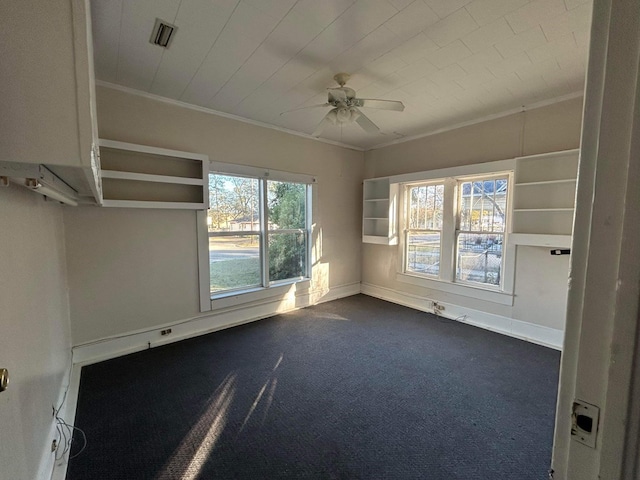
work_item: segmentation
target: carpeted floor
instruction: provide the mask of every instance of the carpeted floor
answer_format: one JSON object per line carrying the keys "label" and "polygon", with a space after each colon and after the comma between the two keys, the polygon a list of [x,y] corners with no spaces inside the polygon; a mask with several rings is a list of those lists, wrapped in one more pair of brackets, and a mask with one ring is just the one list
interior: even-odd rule
{"label": "carpeted floor", "polygon": [[[560,353],[556,351],[362,295],[358,295],[276,317],[88,366],[82,369],[76,424],[86,432],[88,447],[70,462],[67,480],[212,479],[319,479],[544,480],[550,463]],[[73,452],[83,442],[75,441]]]}

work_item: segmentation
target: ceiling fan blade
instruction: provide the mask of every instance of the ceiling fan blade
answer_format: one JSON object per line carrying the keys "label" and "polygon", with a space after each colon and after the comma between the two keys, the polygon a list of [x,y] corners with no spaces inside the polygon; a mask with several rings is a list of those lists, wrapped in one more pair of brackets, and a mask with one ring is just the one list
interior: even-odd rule
{"label": "ceiling fan blade", "polygon": [[388,110],[399,111],[403,111],[405,107],[401,101],[386,100],[376,99],[356,99],[359,107],[379,109]]}
{"label": "ceiling fan blade", "polygon": [[379,128],[365,115],[358,109],[359,116],[355,120],[367,133],[376,134],[380,133]]}
{"label": "ceiling fan blade", "polygon": [[326,127],[333,124],[331,120],[326,116],[325,116],[318,125],[311,135],[314,137],[319,137]]}
{"label": "ceiling fan blade", "polygon": [[285,111],[280,113],[280,115],[282,115],[301,110],[310,109],[314,108],[331,106],[330,104],[326,103],[324,104],[319,104],[307,106],[302,107]]}
{"label": "ceiling fan blade", "polygon": [[347,98],[347,94],[343,88],[328,88],[329,94],[329,101],[333,101],[334,100],[340,102],[346,102]]}

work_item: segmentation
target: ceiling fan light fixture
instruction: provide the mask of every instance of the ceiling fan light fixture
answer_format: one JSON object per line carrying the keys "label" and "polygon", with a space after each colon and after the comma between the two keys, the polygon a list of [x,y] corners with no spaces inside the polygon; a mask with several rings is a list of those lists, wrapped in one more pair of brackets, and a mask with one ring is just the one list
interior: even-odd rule
{"label": "ceiling fan light fixture", "polygon": [[403,103],[399,101],[376,99],[364,99],[356,97],[356,93],[352,88],[344,86],[351,76],[346,73],[339,73],[334,75],[334,79],[339,85],[339,87],[328,88],[328,98],[327,103],[319,105],[313,105],[298,108],[281,113],[281,114],[288,113],[304,109],[322,107],[333,107],[323,118],[312,134],[315,137],[319,136],[328,125],[341,125],[353,123],[357,123],[365,132],[372,134],[380,134],[380,129],[357,107],[374,108],[372,109],[403,111],[404,107]]}
{"label": "ceiling fan light fixture", "polygon": [[354,107],[337,107],[328,113],[332,113],[331,120],[334,125],[339,124],[344,124],[351,123],[355,122],[360,115],[360,112]]}

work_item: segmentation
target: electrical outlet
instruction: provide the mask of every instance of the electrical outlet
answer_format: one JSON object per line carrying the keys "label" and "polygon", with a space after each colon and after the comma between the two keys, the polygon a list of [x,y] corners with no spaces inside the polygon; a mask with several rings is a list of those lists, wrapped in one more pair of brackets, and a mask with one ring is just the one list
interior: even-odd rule
{"label": "electrical outlet", "polygon": [[571,439],[595,449],[598,430],[599,416],[599,408],[580,400],[576,399],[573,404],[572,412]]}
{"label": "electrical outlet", "polygon": [[162,336],[168,335],[172,333],[172,329],[170,327],[169,329],[165,329],[160,332]]}
{"label": "electrical outlet", "polygon": [[57,440],[54,439],[52,442],[51,447],[51,452],[55,452],[57,450],[58,446]]}

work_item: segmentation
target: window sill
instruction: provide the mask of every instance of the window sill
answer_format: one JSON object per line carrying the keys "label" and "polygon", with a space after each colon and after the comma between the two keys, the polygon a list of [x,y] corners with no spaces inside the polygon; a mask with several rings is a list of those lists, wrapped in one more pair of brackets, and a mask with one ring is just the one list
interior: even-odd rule
{"label": "window sill", "polygon": [[504,305],[513,306],[513,301],[514,295],[511,293],[487,289],[485,288],[449,282],[435,279],[431,279],[404,273],[397,273],[396,276],[397,281],[444,292]]}
{"label": "window sill", "polygon": [[272,297],[281,296],[291,290],[294,285],[296,290],[303,290],[309,287],[310,283],[310,278],[298,278],[290,280],[279,282],[268,287],[256,287],[239,290],[228,291],[217,294],[211,295],[211,304],[215,309],[222,308],[229,306],[236,305],[241,302],[246,303],[263,300]]}

